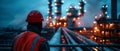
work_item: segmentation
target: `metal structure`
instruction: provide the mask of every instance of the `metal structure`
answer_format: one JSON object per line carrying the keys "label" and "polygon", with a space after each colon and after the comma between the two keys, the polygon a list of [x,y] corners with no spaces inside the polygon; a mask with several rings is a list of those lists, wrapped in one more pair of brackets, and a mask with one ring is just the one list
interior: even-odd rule
{"label": "metal structure", "polygon": [[85,11],[84,10],[85,1],[83,0],[82,0],[79,2],[80,12],[79,16],[81,16],[79,17],[83,16]]}
{"label": "metal structure", "polygon": [[69,10],[67,12],[67,17],[68,23],[68,27],[75,27],[75,23],[77,19],[79,16],[78,15],[78,11],[74,6],[70,6]]}
{"label": "metal structure", "polygon": [[112,10],[111,15],[112,19],[115,20],[117,19],[117,0],[111,0],[111,12]]}
{"label": "metal structure", "polygon": [[51,17],[51,19],[53,15],[52,14],[52,0],[48,0],[48,17]]}
{"label": "metal structure", "polygon": [[102,20],[106,20],[107,16],[107,7],[109,7],[105,4],[106,5],[103,5],[101,9],[102,11],[102,15],[100,19]]}
{"label": "metal structure", "polygon": [[58,20],[60,18],[62,13],[61,12],[62,8],[61,8],[63,3],[62,0],[54,0],[56,8],[54,9],[56,9],[55,12],[56,13],[56,17],[58,17]]}
{"label": "metal structure", "polygon": [[108,6],[107,5],[103,5],[102,8],[102,14],[101,18],[97,19],[99,18],[95,18],[94,26],[93,30],[94,28],[94,33],[95,37],[98,37],[94,39],[99,40],[101,40],[96,42],[101,43],[103,44],[111,42],[115,43],[119,43],[120,41],[118,41],[120,38],[120,33],[119,35],[120,31],[120,22],[118,18],[117,20],[117,10],[116,12],[117,8],[117,0],[111,0],[111,9],[112,13],[111,16],[112,14],[111,19],[107,19],[107,8]]}

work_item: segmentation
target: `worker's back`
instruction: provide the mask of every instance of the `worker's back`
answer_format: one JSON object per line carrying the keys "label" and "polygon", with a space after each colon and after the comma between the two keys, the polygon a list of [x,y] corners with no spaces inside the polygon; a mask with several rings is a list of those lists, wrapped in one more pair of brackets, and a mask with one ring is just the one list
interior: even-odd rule
{"label": "worker's back", "polygon": [[14,41],[13,47],[13,51],[49,51],[49,48],[48,43],[47,43],[45,38],[41,37],[37,34],[33,32],[27,31],[25,32],[24,32],[16,37]]}
{"label": "worker's back", "polygon": [[24,32],[17,36],[14,40],[13,45],[13,49],[11,50],[16,51],[49,51],[49,47],[47,42],[45,38],[41,37],[39,36],[41,36],[42,24],[43,18],[42,14],[38,11],[36,10],[34,10],[30,12],[27,17],[26,22],[28,23],[27,27],[27,31]]}

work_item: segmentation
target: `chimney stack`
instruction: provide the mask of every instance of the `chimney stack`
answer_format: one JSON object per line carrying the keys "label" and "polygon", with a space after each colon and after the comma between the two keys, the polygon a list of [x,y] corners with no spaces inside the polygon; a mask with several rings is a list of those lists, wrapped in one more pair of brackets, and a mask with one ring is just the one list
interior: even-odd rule
{"label": "chimney stack", "polygon": [[115,20],[117,19],[117,0],[111,0],[111,12],[112,10],[111,15],[112,19]]}

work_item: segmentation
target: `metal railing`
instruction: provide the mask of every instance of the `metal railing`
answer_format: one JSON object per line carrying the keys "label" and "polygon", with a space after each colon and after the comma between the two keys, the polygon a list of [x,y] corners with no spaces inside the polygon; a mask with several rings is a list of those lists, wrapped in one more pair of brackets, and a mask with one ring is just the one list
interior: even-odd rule
{"label": "metal railing", "polygon": [[96,44],[92,45],[82,44],[57,44],[59,45],[55,44],[57,45],[48,45],[51,47],[120,47],[120,44]]}
{"label": "metal railing", "polygon": [[[49,47],[120,47],[120,44],[90,44],[92,45],[88,44],[50,44]],[[0,49],[3,47],[8,47],[8,48],[12,47],[12,44],[0,44]]]}
{"label": "metal railing", "polygon": [[[66,32],[65,35],[67,35],[68,36],[67,30],[70,33],[71,33],[77,36],[79,36],[84,39],[83,40],[85,40],[86,42],[90,44],[78,44],[78,43],[72,43],[72,44],[62,44],[60,43],[61,40],[60,40],[60,37],[57,37],[61,35],[61,28],[60,29],[58,29],[58,31],[55,34],[49,43],[49,47],[52,48],[52,50],[51,51],[55,51],[53,49],[60,49],[61,47],[75,47],[76,48],[76,47],[85,47],[86,48],[86,47],[100,47],[100,48],[102,51],[106,49],[112,49],[113,50],[117,48],[118,51],[120,49],[120,44],[98,44],[91,41],[71,31],[66,29],[67,31],[63,31],[63,32]],[[7,50],[11,50],[12,49],[12,44],[0,44],[0,51],[2,50],[6,50],[7,49]],[[72,38],[69,37],[72,40]],[[59,41],[56,41],[56,40],[59,40]],[[111,48],[114,48],[114,49]],[[111,47],[109,48],[109,47]],[[55,41],[56,41],[56,42]],[[107,48],[106,48],[107,47]],[[60,51],[60,50],[59,51]]]}
{"label": "metal railing", "polygon": [[[92,45],[88,44],[49,44],[49,47],[120,47],[120,44],[92,44],[94,45],[90,44]],[[0,47],[12,47],[12,44],[0,44]]]}

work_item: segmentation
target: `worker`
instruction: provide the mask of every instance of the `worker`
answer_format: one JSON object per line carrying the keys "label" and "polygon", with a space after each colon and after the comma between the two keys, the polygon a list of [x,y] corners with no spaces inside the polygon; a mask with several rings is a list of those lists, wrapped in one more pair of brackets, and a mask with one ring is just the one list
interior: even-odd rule
{"label": "worker", "polygon": [[43,37],[41,37],[42,24],[43,18],[42,14],[38,11],[36,10],[34,10],[30,12],[27,17],[26,22],[28,22],[27,29],[28,30],[24,32],[15,37],[14,42],[13,40],[13,44],[12,51],[50,51],[49,46],[47,40]]}

